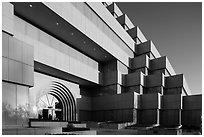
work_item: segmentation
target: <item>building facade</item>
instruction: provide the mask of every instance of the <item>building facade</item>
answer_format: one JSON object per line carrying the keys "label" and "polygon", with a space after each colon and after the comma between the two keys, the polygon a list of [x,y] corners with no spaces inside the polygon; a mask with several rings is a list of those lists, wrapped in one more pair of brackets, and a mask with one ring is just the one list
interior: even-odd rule
{"label": "building facade", "polygon": [[[167,57],[160,54],[151,40],[147,40],[138,26],[134,26],[126,14],[122,13],[115,3],[93,3],[89,2],[57,3],[46,2],[40,3],[25,2],[21,3],[15,2],[8,3],[4,2],[2,5],[2,91],[2,125],[4,134],[11,133],[8,129],[12,127],[16,128],[23,127],[28,127],[29,119],[40,119],[58,121],[89,121],[102,122],[109,121],[136,124],[139,125],[161,125],[166,127],[179,126],[201,126],[201,95],[192,95],[189,89],[183,74],[176,74]],[[13,134],[21,134],[14,130]]]}

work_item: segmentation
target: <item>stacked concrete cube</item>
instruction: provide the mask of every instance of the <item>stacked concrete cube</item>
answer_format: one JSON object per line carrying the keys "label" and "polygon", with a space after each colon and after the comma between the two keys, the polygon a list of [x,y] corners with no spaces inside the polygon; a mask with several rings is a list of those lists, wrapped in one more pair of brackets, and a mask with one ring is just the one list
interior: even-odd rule
{"label": "stacked concrete cube", "polygon": [[152,93],[150,94],[145,94],[139,95],[139,100],[138,98],[139,102],[138,111],[138,115],[137,119],[138,117],[137,123],[143,125],[158,125],[159,123],[159,117],[160,101],[160,95],[161,97],[160,93]]}
{"label": "stacked concrete cube", "polygon": [[181,124],[181,116],[182,102],[182,98],[181,94],[173,94],[171,95],[163,95],[161,98],[161,103],[160,120],[160,125],[169,127],[180,126]]}
{"label": "stacked concrete cube", "polygon": [[[92,88],[82,87],[80,88],[82,97],[79,106],[86,104],[90,107],[80,107],[80,120],[104,121],[133,122],[144,126],[151,125],[160,125],[166,127],[176,127],[181,125],[190,126],[201,126],[201,95],[194,96],[190,96],[190,91],[188,87],[183,74],[176,74],[167,57],[165,56],[161,56],[154,44],[151,40],[147,40],[138,26],[134,26],[126,14],[122,13],[115,3],[108,4],[104,4],[113,16],[123,28],[135,42],[134,57],[130,58],[128,67],[117,60],[113,60],[109,62],[100,64],[100,86]],[[83,116],[88,115],[87,118]]]}
{"label": "stacked concrete cube", "polygon": [[194,127],[201,128],[202,124],[202,96],[200,95],[192,95],[190,96],[183,96],[183,103],[182,118],[182,122],[181,122],[183,126],[188,127]]}
{"label": "stacked concrete cube", "polygon": [[133,92],[129,92],[131,93],[127,93],[112,95],[107,95],[92,97],[83,97],[77,101],[78,106],[79,110],[79,120],[82,121],[95,121],[100,122],[105,121],[124,122],[135,122],[136,124],[137,117],[136,119],[137,113],[136,109],[138,108],[138,98],[137,93]]}

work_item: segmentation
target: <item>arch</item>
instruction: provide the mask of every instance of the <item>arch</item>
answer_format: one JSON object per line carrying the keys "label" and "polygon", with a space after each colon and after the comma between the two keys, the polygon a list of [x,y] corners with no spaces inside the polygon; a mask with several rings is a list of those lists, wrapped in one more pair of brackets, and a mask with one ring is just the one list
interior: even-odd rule
{"label": "arch", "polygon": [[[60,97],[59,93],[56,91],[51,90],[48,94],[54,95],[60,102],[61,101],[63,107],[62,111],[63,115],[63,120],[66,121],[67,119],[66,110],[67,112],[67,104],[65,102],[64,98]],[[58,99],[58,98],[59,98],[60,99]]]}
{"label": "arch", "polygon": [[64,85],[58,82],[55,81],[54,80],[50,86],[50,89],[48,93],[49,94],[51,94],[55,96],[59,101],[61,101],[63,108],[62,113],[63,111],[63,120],[68,121],[76,121],[76,104],[74,98],[74,97],[68,88]]}
{"label": "arch", "polygon": [[64,116],[66,120],[70,120],[70,118],[69,118],[71,114],[69,107],[70,109],[71,107],[71,105],[70,105],[68,97],[58,88],[52,87],[52,91],[51,89],[52,92],[57,92],[57,93],[61,99],[62,100],[63,100],[62,104],[63,103],[65,107],[64,106],[65,112]]}

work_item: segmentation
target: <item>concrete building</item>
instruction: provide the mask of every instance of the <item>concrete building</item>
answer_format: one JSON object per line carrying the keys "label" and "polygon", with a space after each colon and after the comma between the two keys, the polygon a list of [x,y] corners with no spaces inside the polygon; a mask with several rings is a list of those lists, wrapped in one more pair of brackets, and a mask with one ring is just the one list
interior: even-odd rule
{"label": "concrete building", "polygon": [[[130,125],[136,125],[136,127],[173,127],[188,126],[201,127],[202,95],[192,95],[189,89],[183,74],[176,74],[167,57],[160,54],[151,40],[147,40],[138,26],[134,26],[128,16],[119,9],[115,3],[93,3],[89,2],[81,3],[55,3],[45,2],[41,3],[23,2],[10,2],[12,3],[3,2],[2,7],[2,118],[2,130],[3,134],[28,134],[63,133],[63,127],[70,123],[85,127],[105,128],[123,128]],[[98,125],[98,122],[107,122],[108,120],[110,124]]]}

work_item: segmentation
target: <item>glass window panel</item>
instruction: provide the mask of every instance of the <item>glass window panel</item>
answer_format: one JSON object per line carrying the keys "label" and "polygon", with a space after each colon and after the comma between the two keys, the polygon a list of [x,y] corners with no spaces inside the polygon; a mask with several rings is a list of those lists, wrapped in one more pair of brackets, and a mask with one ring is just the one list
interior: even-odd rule
{"label": "glass window panel", "polygon": [[15,125],[17,124],[16,117],[16,85],[14,84],[3,82],[2,83],[2,97],[3,95],[2,102],[2,125]]}

